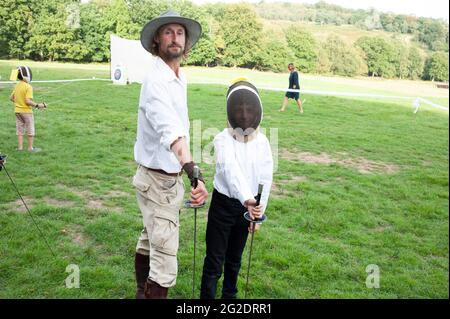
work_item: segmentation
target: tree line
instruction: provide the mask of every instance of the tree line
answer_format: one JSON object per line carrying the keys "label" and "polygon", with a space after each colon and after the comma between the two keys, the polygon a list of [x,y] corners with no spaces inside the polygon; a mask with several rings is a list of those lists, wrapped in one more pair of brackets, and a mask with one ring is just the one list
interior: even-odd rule
{"label": "tree line", "polygon": [[[349,76],[364,75],[389,78],[420,79],[448,81],[448,24],[446,34],[436,37],[435,26],[425,32],[417,26],[414,32],[418,32],[417,42],[405,43],[396,37],[362,36],[354,44],[349,44],[336,34],[332,34],[324,41],[320,41],[294,20],[280,30],[265,26],[263,18],[271,18],[261,14],[261,7],[269,5],[262,2],[256,5],[242,4],[212,4],[196,5],[186,0],[92,0],[86,3],[73,0],[2,0],[0,7],[0,57],[38,60],[88,62],[107,62],[110,56],[109,35],[113,33],[128,39],[138,39],[143,25],[166,10],[173,9],[200,22],[204,31],[201,38],[184,63],[188,65],[244,67],[278,72],[286,70],[287,62],[294,62],[301,72]],[[329,4],[317,3],[316,19],[320,12],[330,12]],[[334,11],[345,16],[347,9],[336,7]],[[392,29],[399,25],[394,17]],[[366,16],[366,25],[370,25]],[[281,4],[287,7],[291,4]]]}

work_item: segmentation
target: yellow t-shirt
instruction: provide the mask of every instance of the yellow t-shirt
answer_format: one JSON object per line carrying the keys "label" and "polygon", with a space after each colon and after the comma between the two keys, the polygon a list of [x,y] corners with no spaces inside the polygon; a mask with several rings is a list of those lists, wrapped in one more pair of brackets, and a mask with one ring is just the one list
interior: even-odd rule
{"label": "yellow t-shirt", "polygon": [[27,105],[26,102],[26,98],[32,99],[33,97],[33,90],[32,86],[28,83],[24,81],[20,81],[15,87],[11,95],[12,96],[14,96],[15,100],[14,105],[15,103],[15,113],[31,113],[33,112],[31,106]]}

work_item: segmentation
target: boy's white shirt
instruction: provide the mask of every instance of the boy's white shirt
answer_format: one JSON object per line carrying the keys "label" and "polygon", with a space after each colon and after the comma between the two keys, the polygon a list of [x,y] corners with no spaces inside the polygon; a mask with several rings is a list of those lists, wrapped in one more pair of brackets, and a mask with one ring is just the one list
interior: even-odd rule
{"label": "boy's white shirt", "polygon": [[257,135],[254,139],[246,143],[240,142],[234,139],[230,134],[227,128],[225,129],[215,137],[214,142],[216,161],[216,172],[214,178],[214,188],[220,193],[232,198],[237,199],[244,205],[244,202],[249,199],[254,199],[258,191],[258,184],[264,184],[260,202],[263,206],[263,213],[266,209],[272,183],[273,169],[273,162],[270,144],[266,136],[260,132]]}

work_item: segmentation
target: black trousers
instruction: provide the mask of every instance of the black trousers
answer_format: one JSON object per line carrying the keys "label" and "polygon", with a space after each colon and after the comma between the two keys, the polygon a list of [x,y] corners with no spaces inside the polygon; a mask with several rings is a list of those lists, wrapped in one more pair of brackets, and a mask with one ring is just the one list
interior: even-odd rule
{"label": "black trousers", "polygon": [[238,200],[230,198],[220,193],[214,188],[210,207],[208,213],[208,220],[206,234],[206,256],[204,260],[200,299],[214,299],[216,295],[217,283],[222,274],[222,269],[224,269],[224,277],[222,291],[222,298],[231,299],[236,298],[237,292],[237,282],[241,264],[241,260],[247,239],[249,222],[243,216],[247,210]]}

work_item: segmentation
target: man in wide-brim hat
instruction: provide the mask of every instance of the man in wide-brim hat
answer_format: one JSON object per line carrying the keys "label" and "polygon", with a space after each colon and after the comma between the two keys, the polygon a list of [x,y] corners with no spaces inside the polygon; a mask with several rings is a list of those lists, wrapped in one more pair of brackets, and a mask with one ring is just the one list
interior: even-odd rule
{"label": "man in wide-brim hat", "polygon": [[187,53],[196,43],[200,38],[202,30],[201,25],[196,21],[192,19],[183,17],[177,13],[169,10],[158,17],[152,20],[145,25],[141,33],[141,43],[144,48],[155,56],[158,56],[160,52],[160,45],[157,38],[158,32],[162,26],[170,24],[177,24],[183,26],[185,33],[185,40],[183,54]]}
{"label": "man in wide-brim hat", "polygon": [[[193,184],[194,178],[193,173],[195,164],[189,150],[189,123],[187,103],[187,86],[186,79],[180,67],[181,60],[198,40],[201,34],[201,26],[197,21],[183,17],[172,11],[167,11],[146,24],[141,33],[141,42],[144,48],[156,57],[153,64],[147,71],[147,75],[142,85],[139,103],[137,133],[134,154],[138,167],[132,183],[136,187],[138,204],[142,214],[144,227],[136,247],[135,264],[137,287],[136,298],[167,298],[168,288],[175,286],[177,274],[177,258],[179,234],[179,212],[184,198],[183,170]],[[191,190],[191,199],[193,206],[203,203],[208,195],[203,178],[200,174],[197,188]]]}

